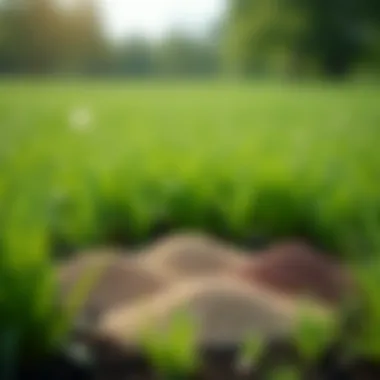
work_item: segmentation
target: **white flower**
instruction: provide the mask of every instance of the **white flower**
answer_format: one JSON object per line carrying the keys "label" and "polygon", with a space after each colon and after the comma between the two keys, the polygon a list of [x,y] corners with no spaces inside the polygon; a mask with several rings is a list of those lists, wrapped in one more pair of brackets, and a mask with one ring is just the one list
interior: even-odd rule
{"label": "white flower", "polygon": [[93,121],[93,115],[90,109],[86,107],[81,107],[83,108],[77,108],[71,111],[69,115],[69,122],[70,126],[73,130],[81,132],[90,129],[91,125]]}

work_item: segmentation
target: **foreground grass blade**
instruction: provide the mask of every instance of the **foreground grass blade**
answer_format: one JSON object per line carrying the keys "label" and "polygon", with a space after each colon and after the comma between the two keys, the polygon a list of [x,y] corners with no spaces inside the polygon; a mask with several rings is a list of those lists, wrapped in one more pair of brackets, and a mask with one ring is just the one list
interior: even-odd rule
{"label": "foreground grass blade", "polygon": [[70,292],[64,306],[60,308],[60,312],[54,333],[55,342],[59,342],[62,336],[67,336],[68,332],[74,327],[76,319],[80,313],[82,308],[85,303],[88,296],[96,283],[106,269],[105,264],[101,264],[90,269],[87,269],[82,277],[78,281]]}
{"label": "foreground grass blade", "polygon": [[151,325],[146,327],[143,331],[142,336],[143,347],[145,352],[149,356],[153,366],[160,372],[165,379],[179,379],[186,376],[190,373],[193,373],[198,367],[198,349],[196,341],[196,333],[193,322],[186,313],[182,311],[174,314],[170,322],[170,327],[164,331],[160,331]]}
{"label": "foreground grass blade", "polygon": [[4,380],[13,380],[15,375],[16,369],[19,362],[20,337],[18,331],[14,329],[9,328],[0,332],[0,378]]}

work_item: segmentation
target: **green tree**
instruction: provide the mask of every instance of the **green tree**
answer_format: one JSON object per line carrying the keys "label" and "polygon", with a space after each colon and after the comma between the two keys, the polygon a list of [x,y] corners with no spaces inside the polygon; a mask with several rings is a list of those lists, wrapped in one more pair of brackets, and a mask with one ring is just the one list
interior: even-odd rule
{"label": "green tree", "polygon": [[64,70],[85,71],[96,71],[102,64],[107,54],[105,47],[106,46],[99,20],[97,9],[93,0],[78,0],[70,7],[63,7],[55,0],[3,0],[0,4],[0,70],[4,72],[26,72],[37,73],[58,72]]}
{"label": "green tree", "polygon": [[89,73],[101,71],[106,64],[109,53],[105,36],[101,25],[99,12],[95,0],[77,0],[72,6],[65,10],[64,15],[64,45],[66,53],[65,68],[75,72]]}
{"label": "green tree", "polygon": [[215,74],[218,70],[219,62],[217,45],[211,40],[191,37],[180,31],[174,31],[160,44],[158,51],[158,66],[160,71],[163,75],[180,76],[194,76]]}
{"label": "green tree", "polygon": [[154,45],[145,39],[139,36],[136,36],[125,41],[116,47],[114,70],[117,73],[130,76],[150,76],[156,74],[156,66],[155,49]]}
{"label": "green tree", "polygon": [[230,4],[228,19],[227,52],[228,63],[239,72],[248,73],[275,69],[297,72],[315,67],[319,68],[324,74],[336,76],[345,75],[357,63],[372,52],[377,50],[380,19],[378,0],[233,0]]}
{"label": "green tree", "polygon": [[49,0],[6,0],[1,3],[0,14],[1,21],[0,54],[0,66],[3,71],[24,71],[37,72],[49,70],[56,66],[60,58],[58,32],[60,24],[59,15],[54,3]]}

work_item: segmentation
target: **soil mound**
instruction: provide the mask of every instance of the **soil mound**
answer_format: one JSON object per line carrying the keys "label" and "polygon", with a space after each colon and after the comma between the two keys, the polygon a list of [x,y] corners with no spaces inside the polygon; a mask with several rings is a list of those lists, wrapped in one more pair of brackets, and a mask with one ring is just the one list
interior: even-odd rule
{"label": "soil mound", "polygon": [[194,233],[179,234],[165,238],[160,240],[144,253],[142,259],[147,265],[184,278],[189,277],[221,274],[230,272],[241,265],[246,259],[245,255],[240,252],[236,249],[224,243],[203,235]]}
{"label": "soil mound", "polygon": [[241,343],[251,334],[268,338],[277,337],[289,331],[295,317],[295,308],[284,302],[282,297],[258,290],[238,280],[217,277],[200,280],[194,280],[179,282],[176,286],[146,302],[142,302],[132,307],[116,310],[105,316],[101,325],[101,330],[105,335],[112,336],[117,340],[123,338],[125,342],[133,342],[138,343],[142,332],[147,328],[162,332],[169,331],[175,317],[180,313],[186,313],[195,329],[198,343],[204,345],[217,345],[221,344],[232,345]]}
{"label": "soil mound", "polygon": [[61,297],[66,298],[83,277],[87,275],[88,271],[100,269],[99,273],[83,306],[83,314],[92,321],[96,320],[105,313],[115,308],[133,303],[142,298],[150,296],[162,290],[168,285],[169,281],[158,273],[143,267],[141,264],[132,259],[115,254],[96,254],[90,255],[80,256],[61,266],[58,270]]}
{"label": "soil mound", "polygon": [[290,241],[273,245],[266,250],[257,254],[250,264],[243,268],[241,272],[242,277],[254,285],[259,284],[275,291],[294,296],[308,296],[332,304],[336,304],[341,301],[347,293],[349,284],[348,274],[342,266],[316,249],[303,242],[294,241]]}

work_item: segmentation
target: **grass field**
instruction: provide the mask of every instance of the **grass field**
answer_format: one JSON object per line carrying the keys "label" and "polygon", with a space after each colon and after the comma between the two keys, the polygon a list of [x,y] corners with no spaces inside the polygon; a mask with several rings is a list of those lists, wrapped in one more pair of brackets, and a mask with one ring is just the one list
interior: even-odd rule
{"label": "grass field", "polygon": [[31,218],[45,218],[55,240],[74,246],[104,243],[117,240],[143,241],[160,223],[175,227],[193,227],[239,239],[255,234],[272,236],[307,234],[335,249],[347,253],[347,247],[364,250],[359,254],[365,254],[374,242],[380,220],[380,155],[376,152],[380,137],[380,89],[356,85],[300,85],[201,83],[157,83],[33,81],[2,81],[0,85],[0,199],[3,227],[11,228],[6,215],[16,196],[38,195],[42,202]]}
{"label": "grass field", "polygon": [[[240,240],[254,234],[272,236],[306,234],[342,254],[352,253],[359,258],[376,253],[380,211],[379,155],[376,148],[380,137],[380,89],[355,85],[298,85],[202,83],[146,83],[63,81],[2,80],[0,87],[0,378],[12,379],[17,366],[24,358],[37,359],[64,343],[82,297],[91,282],[90,277],[75,292],[68,308],[63,312],[55,305],[57,285],[50,256],[51,250],[47,235],[51,235],[53,242],[75,247],[120,241],[139,242],[149,238],[160,223],[175,227],[194,227]],[[362,273],[369,309],[362,322],[366,327],[358,339],[350,337],[362,355],[378,358],[380,353],[378,292],[379,266],[370,264]],[[187,366],[189,357],[176,348],[185,336],[173,336],[172,351],[161,351],[162,347],[153,342],[147,346],[157,358],[175,366]],[[307,327],[303,333],[306,344],[321,348],[321,339],[311,338]]]}

